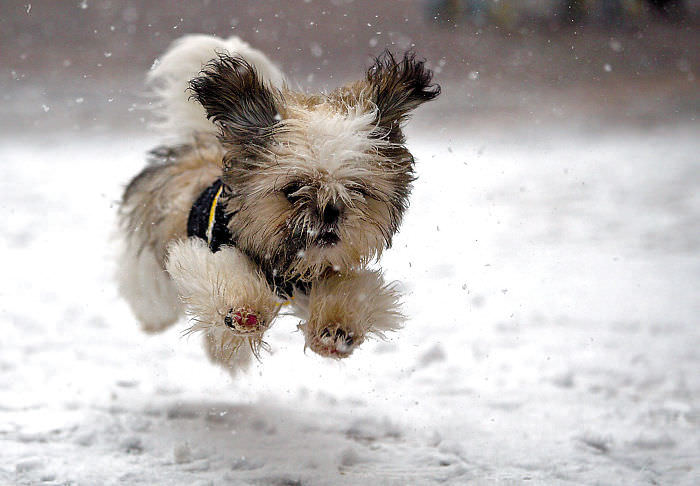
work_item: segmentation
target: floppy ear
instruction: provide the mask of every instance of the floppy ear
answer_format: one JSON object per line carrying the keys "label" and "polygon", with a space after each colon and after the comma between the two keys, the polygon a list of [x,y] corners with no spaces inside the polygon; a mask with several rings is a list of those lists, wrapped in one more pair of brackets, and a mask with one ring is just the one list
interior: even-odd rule
{"label": "floppy ear", "polygon": [[404,54],[403,59],[398,62],[388,50],[375,59],[375,63],[367,72],[366,81],[370,88],[372,100],[376,105],[378,110],[377,124],[386,130],[389,135],[389,140],[403,142],[400,129],[401,123],[406,120],[410,112],[423,103],[434,99],[439,95],[441,90],[439,85],[431,83],[433,75],[432,71],[425,67],[425,61],[417,61],[414,53],[410,51]]}
{"label": "floppy ear", "polygon": [[273,90],[266,86],[254,67],[241,58],[219,53],[219,57],[205,66],[198,76],[190,81],[189,88],[192,92],[192,97],[204,107],[208,118],[218,125],[221,131],[221,137],[224,142],[244,145],[249,144],[263,144],[272,133],[272,128],[279,117]]}

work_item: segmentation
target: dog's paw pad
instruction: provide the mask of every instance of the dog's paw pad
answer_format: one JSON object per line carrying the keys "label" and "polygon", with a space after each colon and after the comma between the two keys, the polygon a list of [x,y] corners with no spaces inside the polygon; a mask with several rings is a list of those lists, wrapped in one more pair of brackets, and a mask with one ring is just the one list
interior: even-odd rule
{"label": "dog's paw pad", "polygon": [[260,315],[251,309],[246,307],[237,307],[229,310],[224,319],[224,324],[233,330],[240,333],[252,333],[257,332],[264,327],[264,322]]}
{"label": "dog's paw pad", "polygon": [[344,358],[350,355],[359,342],[354,333],[346,330],[336,324],[332,324],[320,330],[312,339],[309,346],[313,351],[322,356],[336,358]]}

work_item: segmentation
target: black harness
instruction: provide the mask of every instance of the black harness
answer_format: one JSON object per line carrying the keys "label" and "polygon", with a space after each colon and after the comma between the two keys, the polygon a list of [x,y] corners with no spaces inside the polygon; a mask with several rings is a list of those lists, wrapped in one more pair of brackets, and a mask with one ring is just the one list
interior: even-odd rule
{"label": "black harness", "polygon": [[222,197],[225,187],[221,179],[217,179],[214,183],[203,191],[192,206],[188,217],[187,230],[188,237],[196,236],[206,241],[211,251],[215,253],[220,250],[222,245],[233,245],[233,238],[228,226],[231,216],[225,212],[225,208],[222,202]]}
{"label": "black harness", "polygon": [[[213,184],[205,189],[196,200],[191,209],[188,217],[187,228],[188,237],[197,237],[206,241],[210,250],[215,253],[219,251],[222,246],[236,246],[236,239],[228,227],[232,214],[227,212],[224,204],[226,187],[221,180],[217,179]],[[252,255],[248,255],[261,269],[265,276],[268,283],[278,296],[284,299],[288,299],[294,295],[295,290],[308,293],[310,289],[310,284],[298,279],[284,279],[273,269],[264,264]]]}

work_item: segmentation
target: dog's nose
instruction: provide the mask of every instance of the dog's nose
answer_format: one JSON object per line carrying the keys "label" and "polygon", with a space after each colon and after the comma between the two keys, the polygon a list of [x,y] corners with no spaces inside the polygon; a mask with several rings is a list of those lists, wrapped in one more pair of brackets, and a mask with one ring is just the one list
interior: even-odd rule
{"label": "dog's nose", "polygon": [[326,205],[322,212],[321,218],[323,223],[326,225],[334,225],[338,220],[340,216],[341,212],[341,208],[337,205],[333,203],[328,203],[330,204]]}

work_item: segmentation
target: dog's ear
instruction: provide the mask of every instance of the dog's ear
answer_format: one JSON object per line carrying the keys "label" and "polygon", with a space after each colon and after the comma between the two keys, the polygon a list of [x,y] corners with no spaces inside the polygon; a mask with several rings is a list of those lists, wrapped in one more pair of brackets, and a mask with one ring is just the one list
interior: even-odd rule
{"label": "dog's ear", "polygon": [[212,61],[204,67],[197,77],[190,81],[189,88],[192,92],[192,97],[205,108],[207,115],[220,129],[223,143],[263,145],[273,133],[273,128],[279,117],[273,90],[265,85],[258,72],[244,59],[220,53],[218,58]]}
{"label": "dog's ear", "polygon": [[415,54],[410,51],[404,54],[403,59],[398,61],[388,50],[376,58],[372,67],[367,71],[366,82],[369,86],[372,100],[378,108],[377,124],[387,132],[391,141],[403,141],[400,126],[411,111],[423,103],[435,99],[440,93],[440,86],[436,84],[431,84],[433,72],[425,66],[425,61],[416,60]]}

